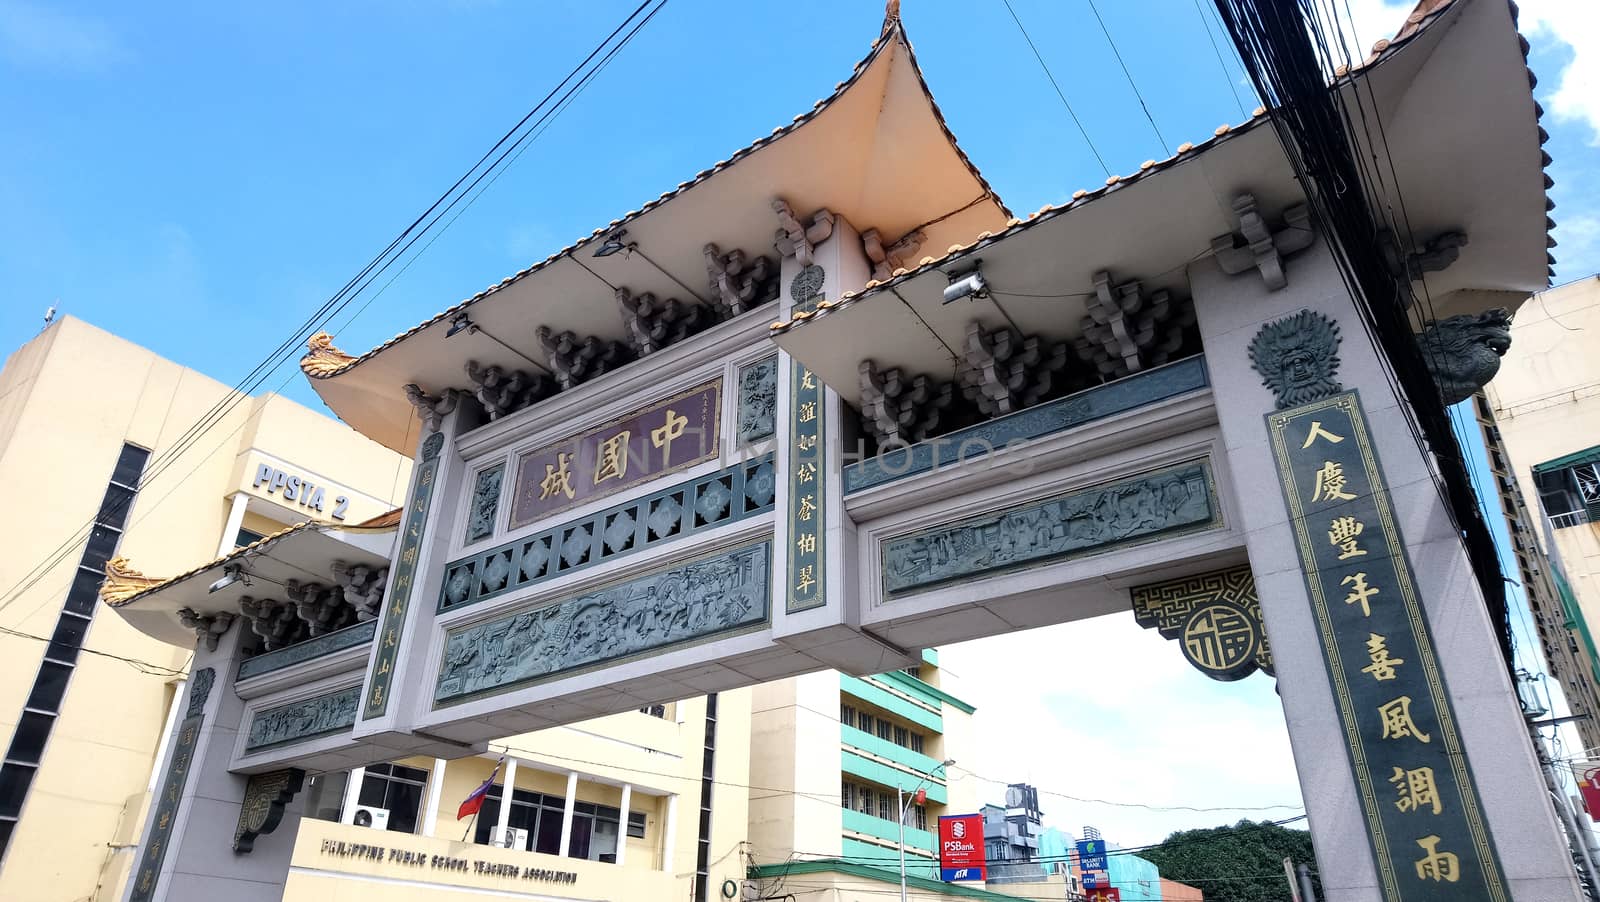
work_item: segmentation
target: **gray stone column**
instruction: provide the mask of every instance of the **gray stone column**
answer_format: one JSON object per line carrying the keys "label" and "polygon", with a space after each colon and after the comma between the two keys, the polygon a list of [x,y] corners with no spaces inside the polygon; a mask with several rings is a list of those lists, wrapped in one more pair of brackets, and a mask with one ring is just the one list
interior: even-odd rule
{"label": "gray stone column", "polygon": [[[1511,894],[1516,901],[1581,899],[1563,837],[1550,804],[1491,623],[1460,540],[1432,480],[1432,462],[1413,438],[1406,411],[1392,388],[1324,242],[1320,240],[1287,263],[1287,287],[1271,291],[1255,269],[1226,276],[1210,257],[1191,266],[1189,274],[1233,483],[1241,488],[1237,501],[1277,671],[1278,685],[1328,902],[1368,902],[1382,897],[1362,808],[1286,508],[1274,476],[1277,471],[1265,417],[1276,405],[1247,356],[1251,341],[1264,324],[1308,308],[1337,321],[1342,333],[1338,377],[1345,388],[1359,391],[1405,544],[1478,796]],[[1453,898],[1446,883],[1437,898]]]}
{"label": "gray stone column", "polygon": [[289,803],[275,831],[257,837],[249,854],[234,853],[233,845],[248,778],[228,772],[241,728],[244,703],[233,691],[233,678],[239,659],[239,646],[248,629],[241,617],[221,638],[214,652],[197,645],[187,695],[182,701],[176,728],[167,741],[164,772],[158,775],[156,791],[124,899],[128,902],[215,902],[278,902],[282,896],[301,814],[301,799]]}

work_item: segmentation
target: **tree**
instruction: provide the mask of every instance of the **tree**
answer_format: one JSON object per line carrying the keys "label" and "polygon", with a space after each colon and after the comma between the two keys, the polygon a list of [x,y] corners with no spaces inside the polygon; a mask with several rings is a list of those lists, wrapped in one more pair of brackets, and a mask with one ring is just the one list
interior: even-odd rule
{"label": "tree", "polygon": [[1196,886],[1202,890],[1207,902],[1284,902],[1291,897],[1282,861],[1286,857],[1312,866],[1313,883],[1320,900],[1321,890],[1310,835],[1304,831],[1285,827],[1268,821],[1256,822],[1241,820],[1236,825],[1174,832],[1158,846],[1139,852],[1140,856],[1156,864],[1162,877]]}

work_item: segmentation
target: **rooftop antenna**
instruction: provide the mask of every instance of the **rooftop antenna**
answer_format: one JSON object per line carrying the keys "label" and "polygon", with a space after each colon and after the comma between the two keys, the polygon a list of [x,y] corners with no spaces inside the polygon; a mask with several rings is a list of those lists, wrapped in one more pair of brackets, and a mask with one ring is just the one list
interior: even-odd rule
{"label": "rooftop antenna", "polygon": [[46,328],[53,323],[57,310],[57,305],[60,299],[56,299],[56,302],[50,305],[44,315],[44,325]]}

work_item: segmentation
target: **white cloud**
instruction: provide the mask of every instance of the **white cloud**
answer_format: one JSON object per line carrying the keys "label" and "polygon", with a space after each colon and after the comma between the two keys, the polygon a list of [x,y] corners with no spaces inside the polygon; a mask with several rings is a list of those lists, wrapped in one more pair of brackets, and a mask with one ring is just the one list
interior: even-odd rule
{"label": "white cloud", "polygon": [[98,71],[118,62],[127,56],[126,50],[113,30],[102,20],[89,16],[77,15],[14,0],[3,0],[0,4],[0,57],[22,67],[75,72]]}
{"label": "white cloud", "polygon": [[1521,0],[1519,26],[1531,42],[1555,41],[1570,48],[1572,56],[1558,73],[1539,73],[1543,87],[1553,84],[1554,88],[1547,96],[1549,111],[1560,121],[1585,123],[1591,133],[1591,143],[1600,147],[1600,4],[1590,0]]}
{"label": "white cloud", "polygon": [[[1031,782],[1040,789],[1045,823],[1078,835],[1085,824],[1095,825],[1110,841],[1129,846],[1158,842],[1174,830],[1234,823],[1240,819],[1281,819],[1299,813],[1300,794],[1281,711],[1272,680],[1260,674],[1230,685],[1209,680],[1187,665],[1175,644],[1135,625],[1130,612],[941,648],[941,665],[958,679],[954,691],[979,708],[973,719],[977,755],[952,767],[952,779],[979,781],[979,800],[1002,802],[1006,782]],[[1182,811],[1104,804],[1086,799],[1157,806],[1161,808],[1293,805],[1269,810]]]}

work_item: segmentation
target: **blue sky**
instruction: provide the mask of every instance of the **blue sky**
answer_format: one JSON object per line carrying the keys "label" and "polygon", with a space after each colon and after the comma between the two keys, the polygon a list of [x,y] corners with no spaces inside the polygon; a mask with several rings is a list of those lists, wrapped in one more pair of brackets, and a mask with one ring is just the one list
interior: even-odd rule
{"label": "blue sky", "polygon": [[[633,2],[540,3],[481,0],[255,4],[0,3],[0,348],[11,349],[35,335],[50,304],[232,384],[420,212],[632,8]],[[358,353],[605,224],[806,110],[845,76],[876,36],[883,5],[873,0],[820,0],[798,5],[675,0],[489,191],[352,323],[335,322],[340,347]],[[984,777],[1038,781],[1049,820],[1073,831],[1093,822],[1127,844],[1161,838],[1168,829],[1236,820],[1240,813],[1162,813],[1070,801],[1050,792],[1195,805],[1299,802],[1272,683],[1261,676],[1225,688],[1191,672],[1163,641],[1119,617],[1009,639],[1009,658],[1052,663],[1018,699],[1013,675],[986,683],[979,644],[950,658],[991,722],[1038,722],[1040,742],[995,742],[971,769]],[[1085,0],[1011,0],[1104,158],[1120,174],[1243,117],[1255,104],[1230,53],[1220,65],[1194,0],[1098,4],[1166,142],[1147,123]],[[905,0],[905,20],[929,82],[961,144],[1015,211],[1030,211],[1105,180],[1000,0],[964,3]],[[1600,270],[1600,17],[1592,0],[1523,0],[1523,17],[1550,129],[1561,280]],[[1351,0],[1363,47],[1393,32],[1410,5]],[[1224,723],[1235,724],[1234,742],[1211,758],[1184,741]],[[291,364],[267,385],[322,409]]]}

